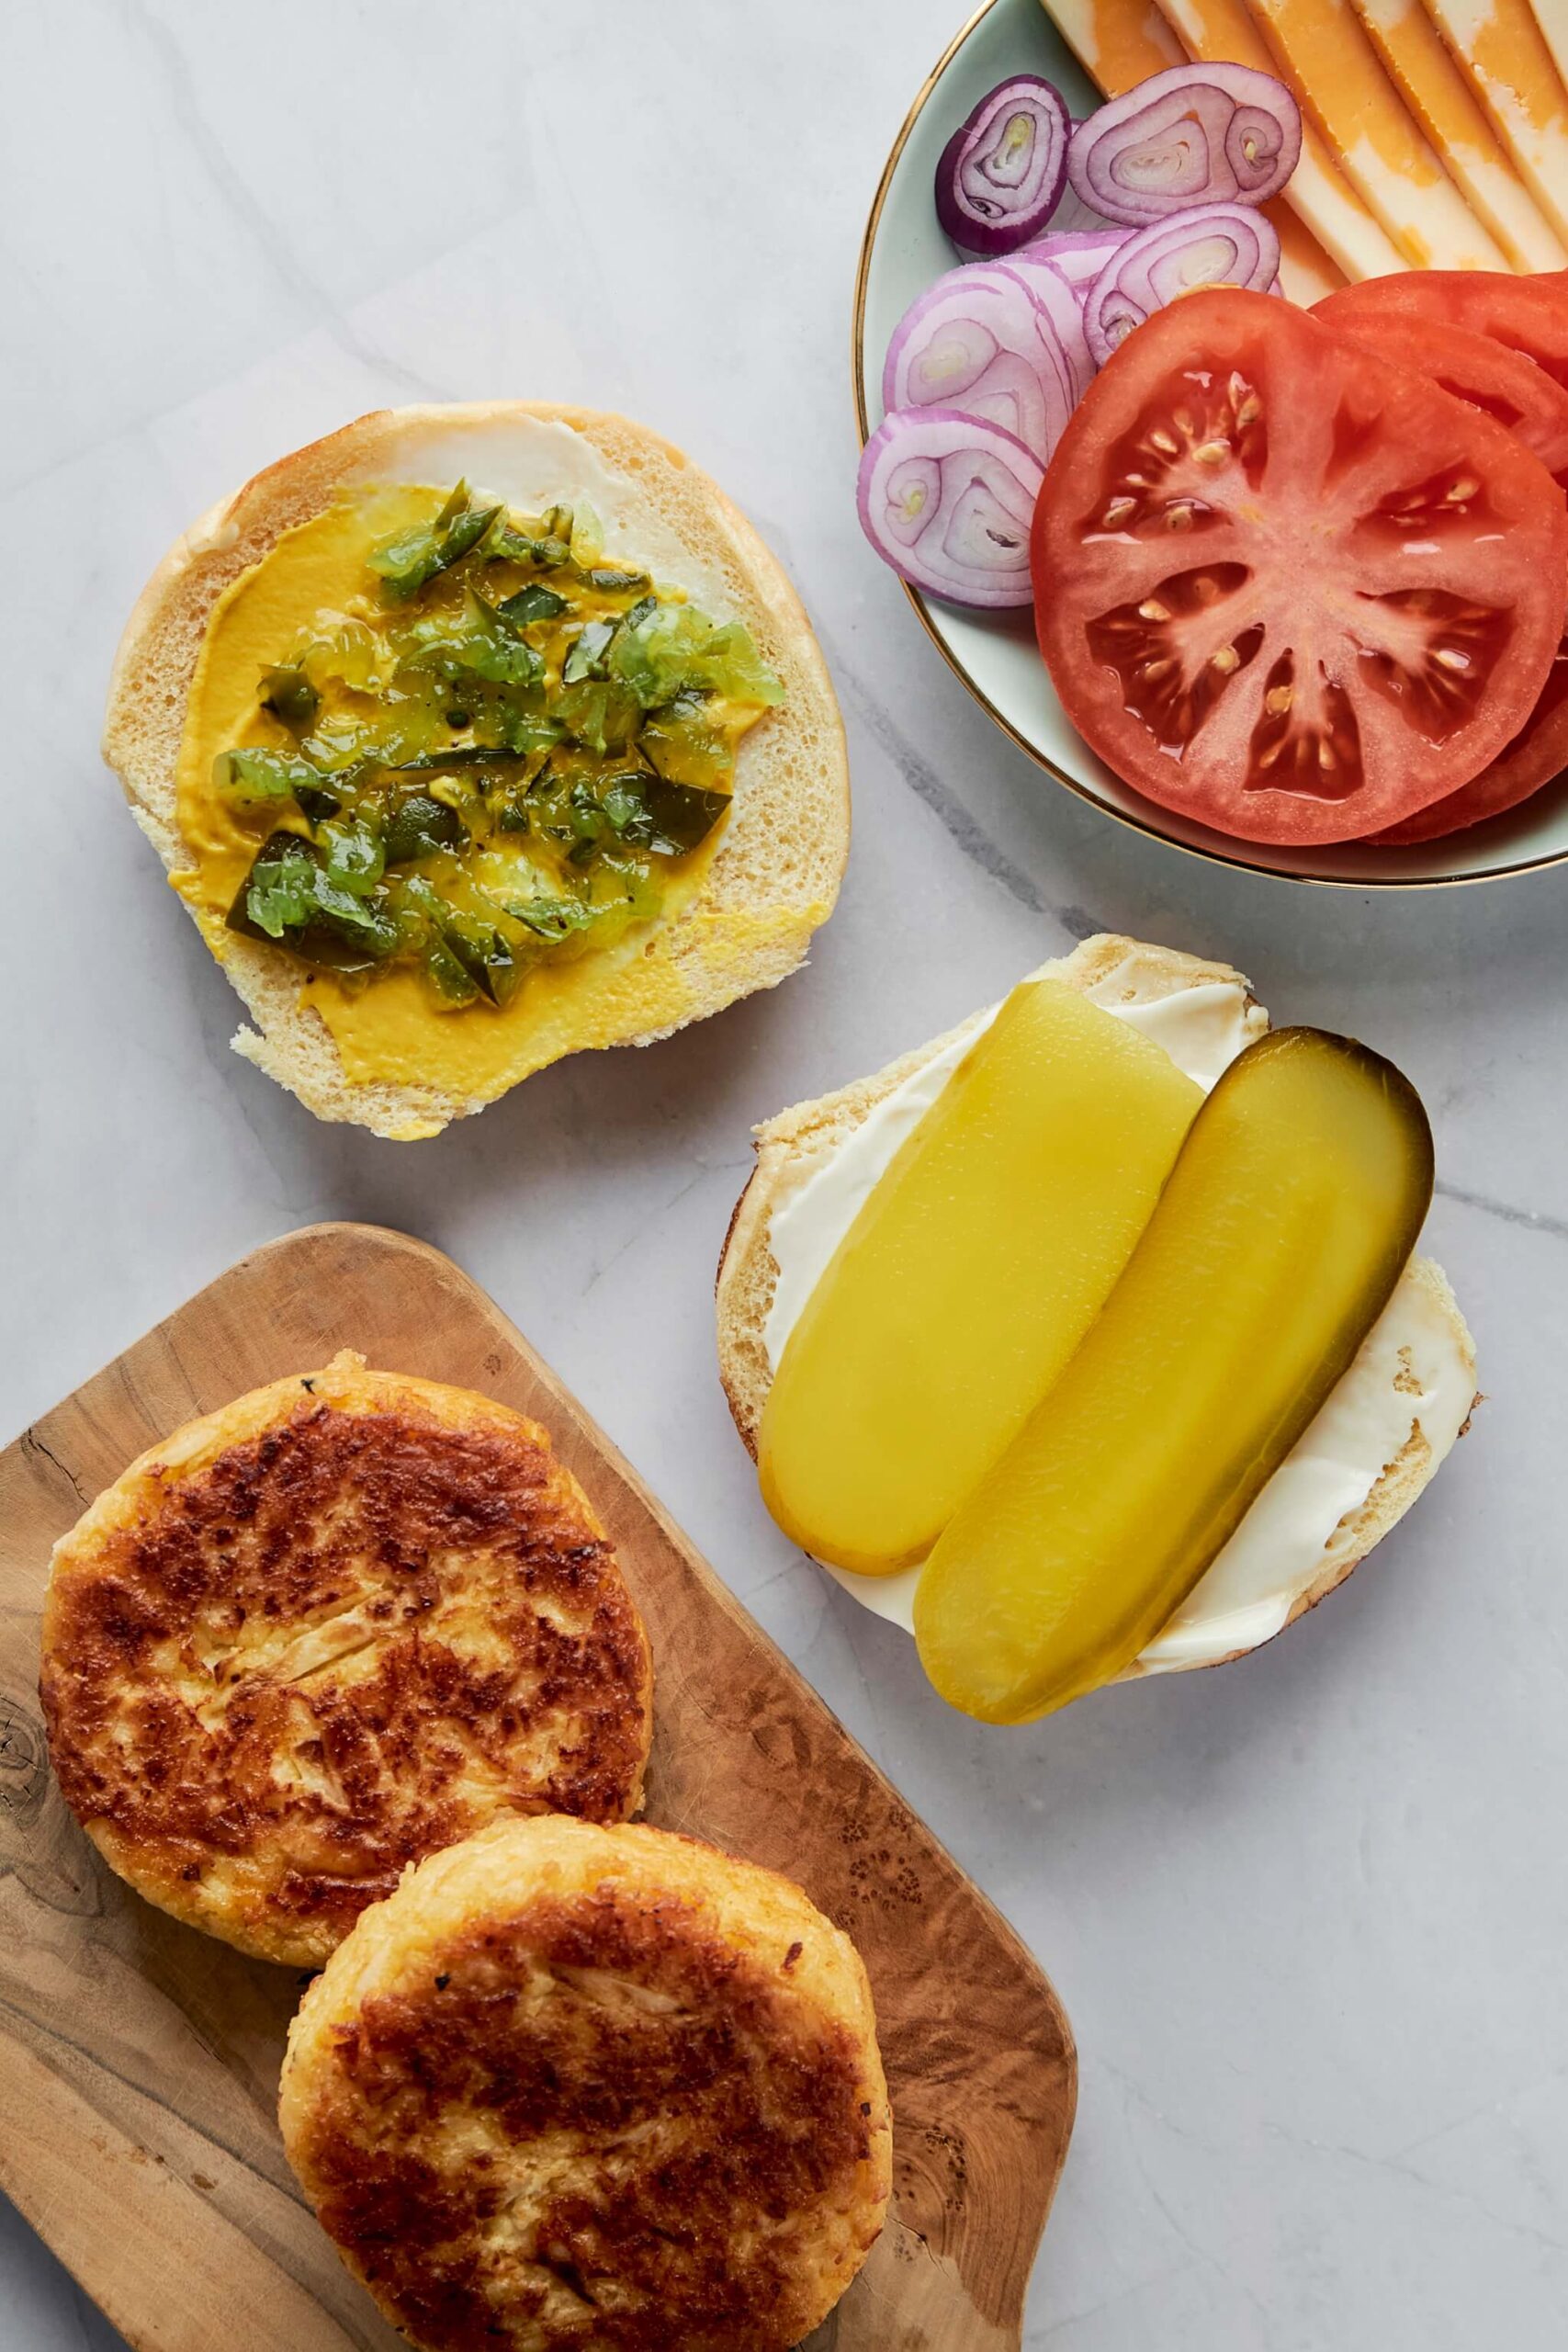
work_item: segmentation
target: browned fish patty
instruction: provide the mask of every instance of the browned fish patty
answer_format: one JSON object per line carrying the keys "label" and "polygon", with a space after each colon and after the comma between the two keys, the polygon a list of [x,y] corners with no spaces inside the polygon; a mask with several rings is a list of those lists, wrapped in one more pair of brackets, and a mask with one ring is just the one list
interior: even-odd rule
{"label": "browned fish patty", "polygon": [[319,1966],[368,1904],[389,1894],[406,1864],[469,1835],[497,1815],[557,1810],[615,1823],[638,1809],[650,1733],[651,1668],[646,1636],[603,1527],[541,1428],[491,1400],[448,1386],[377,1372],[345,1352],[322,1372],[278,1382],[189,1425],[131,1464],[56,1547],[44,1611],[41,1694],[53,1765],[66,1799],[112,1867],[154,1904],[255,1956]]}
{"label": "browned fish patty", "polygon": [[882,2226],[890,2186],[890,2123],[866,1975],[852,1945],[788,1881],[687,1839],[644,1826],[605,1829],[559,1818],[509,1819],[424,1862],[358,1925],[307,1994],[290,2032],[279,2108],[286,2151],[324,2228],[392,2322],[429,2352],[784,2352],[819,2324],[851,2280]]}

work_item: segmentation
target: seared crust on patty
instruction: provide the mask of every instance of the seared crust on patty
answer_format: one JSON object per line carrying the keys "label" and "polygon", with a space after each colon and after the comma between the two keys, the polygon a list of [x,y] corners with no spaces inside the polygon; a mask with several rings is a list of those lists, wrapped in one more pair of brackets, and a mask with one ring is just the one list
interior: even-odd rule
{"label": "seared crust on patty", "polygon": [[62,1792],[111,1866],[154,1904],[256,1956],[307,1967],[321,1963],[368,1904],[389,1894],[406,1864],[469,1835],[500,1813],[555,1810],[615,1822],[637,1810],[650,1736],[651,1667],[646,1636],[602,1525],[540,1427],[470,1392],[367,1369],[347,1352],[321,1373],[278,1382],[186,1427],[134,1463],[56,1546],[44,1613],[40,1697]]}
{"label": "seared crust on patty", "polygon": [[539,1818],[507,1820],[422,1864],[361,1921],[307,1994],[290,2032],[279,2110],[287,2153],[324,2228],[391,2321],[435,2352],[783,2352],[811,2331],[838,2301],[881,2229],[890,2188],[890,2125],[869,1989],[855,1949],[791,1883],[667,1832]]}

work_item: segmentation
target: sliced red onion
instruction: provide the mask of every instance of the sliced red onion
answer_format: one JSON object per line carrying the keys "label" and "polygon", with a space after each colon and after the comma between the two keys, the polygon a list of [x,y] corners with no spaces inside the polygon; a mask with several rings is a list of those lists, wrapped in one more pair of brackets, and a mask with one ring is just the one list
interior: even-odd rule
{"label": "sliced red onion", "polygon": [[1020,260],[1027,258],[1048,263],[1070,284],[1089,284],[1100,274],[1111,251],[1126,243],[1132,232],[1122,226],[1089,231],[1063,231],[1055,229],[1032,240],[1010,258],[1009,266],[1015,267]]}
{"label": "sliced red onion", "polygon": [[1123,227],[1096,231],[1055,231],[1033,240],[1009,257],[1008,266],[1017,271],[1025,260],[1047,264],[1081,298],[1105,267],[1111,253],[1127,242],[1130,232]]}
{"label": "sliced red onion", "polygon": [[[934,404],[998,424],[1046,462],[1084,387],[1088,348],[1072,299],[1047,270],[1053,292],[1043,300],[1008,266],[972,264],[947,273],[915,300],[894,333],[884,366],[883,401],[887,411]],[[1043,304],[1055,299],[1055,312]]]}
{"label": "sliced red onion", "polygon": [[945,147],[935,174],[935,207],[943,231],[964,250],[988,258],[1003,254],[1043,228],[1060,195],[1066,175],[1070,123],[1066,104],[1054,85],[1037,75],[1021,75],[1002,83],[981,100]]}
{"label": "sliced red onion", "polygon": [[1022,442],[1004,429],[953,409],[930,406],[900,409],[888,415],[863,450],[856,498],[862,525],[874,548],[903,578],[923,590],[964,605],[992,609],[1028,605],[1032,600],[1029,552],[1032,514],[1043,479],[1043,467]]}
{"label": "sliced red onion", "polygon": [[[1068,285],[1060,272],[1045,263],[1021,253],[992,267],[1021,280],[1036,307],[1038,329],[1055,360],[1055,374],[1065,372],[1074,404],[1082,398],[1097,370],[1085,336],[1082,321],[1082,291]],[[1049,449],[1039,453],[1049,458]]]}
{"label": "sliced red onion", "polygon": [[1050,226],[1052,232],[1091,233],[1113,228],[1125,234],[1127,224],[1111,220],[1102,212],[1083,201],[1069,184],[1065,190],[1052,217]]}
{"label": "sliced red onion", "polygon": [[1089,349],[1101,366],[1137,326],[1156,310],[1201,287],[1228,284],[1259,291],[1269,291],[1276,278],[1280,261],[1280,239],[1270,221],[1247,205],[1225,203],[1198,207],[1132,235],[1111,257],[1085,299],[1084,323]]}
{"label": "sliced red onion", "polygon": [[1302,119],[1295,98],[1275,77],[1238,63],[1178,65],[1150,77],[1074,128],[1068,159],[1071,187],[1082,199],[1113,220],[1142,226],[1197,205],[1222,202],[1259,205],[1284,186],[1302,149]]}

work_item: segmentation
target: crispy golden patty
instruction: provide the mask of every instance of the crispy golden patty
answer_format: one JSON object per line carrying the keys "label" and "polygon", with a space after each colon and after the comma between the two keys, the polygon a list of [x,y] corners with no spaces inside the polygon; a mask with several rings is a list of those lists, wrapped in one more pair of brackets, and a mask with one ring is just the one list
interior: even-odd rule
{"label": "crispy golden patty", "polygon": [[637,1809],[650,1733],[651,1669],[645,1634],[602,1525],[538,1426],[470,1392],[367,1370],[346,1352],[321,1373],[278,1382],[185,1428],[132,1464],[56,1547],[44,1613],[41,1693],[53,1764],[66,1799],[114,1870],[164,1909],[262,1958],[316,1966],[334,1949],[365,1905],[389,1894],[405,1864],[468,1836],[499,1814],[556,1810],[612,1823]]}
{"label": "crispy golden patty", "polygon": [[279,2109],[287,2153],[323,2226],[391,2320],[429,2352],[784,2352],[820,2323],[853,2276],[882,2226],[890,2186],[890,2126],[869,1990],[855,1948],[788,1881],[687,1839],[646,1827],[604,1829],[558,1818],[509,1819],[423,1863],[358,1925],[307,1994],[290,2033]]}

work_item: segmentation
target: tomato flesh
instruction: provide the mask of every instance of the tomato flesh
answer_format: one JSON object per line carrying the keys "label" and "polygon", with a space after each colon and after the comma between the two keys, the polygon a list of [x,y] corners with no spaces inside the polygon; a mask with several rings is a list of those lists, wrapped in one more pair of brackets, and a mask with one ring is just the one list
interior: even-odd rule
{"label": "tomato flesh", "polygon": [[[1568,277],[1481,282],[1461,273],[1429,273],[1405,287],[1403,280],[1371,281],[1319,301],[1313,314],[1394,363],[1416,368],[1450,392],[1505,424],[1568,492]],[[1449,834],[1519,805],[1568,767],[1568,638],[1565,633],[1534,709],[1504,752],[1461,788],[1376,837],[1396,844],[1423,842]]]}
{"label": "tomato flesh", "polygon": [[1313,315],[1391,364],[1416,372],[1505,426],[1545,466],[1562,489],[1568,490],[1568,391],[1530,356],[1484,333],[1415,311],[1401,310],[1386,304],[1336,306],[1337,296],[1314,306]]}
{"label": "tomato flesh", "polygon": [[1568,507],[1545,469],[1500,426],[1416,376],[1389,366],[1276,297],[1218,288],[1182,299],[1136,329],[1089,389],[1052,459],[1036,509],[1032,550],[1039,643],[1066,712],[1089,744],[1123,780],[1155,801],[1233,837],[1289,844],[1349,840],[1399,822],[1466,784],[1520,731],[1544,683],[1562,634],[1568,565]]}
{"label": "tomato flesh", "polygon": [[1417,271],[1366,281],[1337,290],[1314,305],[1313,313],[1323,324],[1347,328],[1354,320],[1405,316],[1483,334],[1538,365],[1559,388],[1568,392],[1568,272],[1523,277],[1470,271]]}
{"label": "tomato flesh", "polygon": [[1545,685],[1519,734],[1470,783],[1373,838],[1386,842],[1403,844],[1424,842],[1450,834],[1517,807],[1568,769],[1568,632],[1566,628]]}

